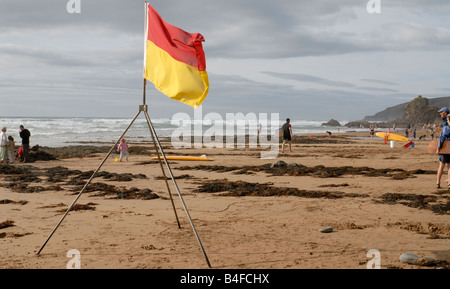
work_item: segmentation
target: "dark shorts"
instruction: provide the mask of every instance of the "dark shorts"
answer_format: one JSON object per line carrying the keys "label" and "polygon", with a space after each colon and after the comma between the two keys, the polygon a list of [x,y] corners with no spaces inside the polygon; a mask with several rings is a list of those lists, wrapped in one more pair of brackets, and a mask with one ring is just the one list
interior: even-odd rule
{"label": "dark shorts", "polygon": [[283,138],[283,140],[291,141],[291,136],[289,135],[284,135]]}
{"label": "dark shorts", "polygon": [[450,154],[440,154],[439,157],[439,161],[443,163],[450,163]]}

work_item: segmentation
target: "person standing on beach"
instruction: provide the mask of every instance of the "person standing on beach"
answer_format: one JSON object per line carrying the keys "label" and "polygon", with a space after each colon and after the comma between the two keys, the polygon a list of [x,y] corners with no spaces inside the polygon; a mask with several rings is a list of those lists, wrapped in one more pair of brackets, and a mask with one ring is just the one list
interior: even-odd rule
{"label": "person standing on beach", "polygon": [[28,129],[25,129],[23,125],[20,125],[19,129],[20,131],[20,136],[22,139],[22,143],[23,161],[24,163],[29,162],[29,146],[30,142],[29,142],[31,134]]}
{"label": "person standing on beach", "polygon": [[439,154],[439,152],[442,148],[444,143],[444,141],[450,141],[450,118],[447,118],[447,124],[443,129],[440,135],[439,140],[438,146],[436,151],[439,155],[439,166],[437,174],[436,188],[440,188],[440,182],[443,172],[445,165],[446,163],[448,167],[448,180],[447,178],[448,186],[449,190],[450,188],[450,154]]}
{"label": "person standing on beach", "polygon": [[447,120],[447,119],[449,112],[449,108],[447,107],[442,107],[438,112],[440,115],[442,119],[443,123],[443,127],[447,126],[448,125]]}
{"label": "person standing on beach", "polygon": [[120,159],[119,157],[120,162],[121,162],[124,155],[126,155],[127,162],[129,157],[128,146],[125,139],[122,138],[120,143],[117,149],[119,153],[120,151]]}
{"label": "person standing on beach", "polygon": [[371,125],[370,128],[370,132],[371,138],[372,140],[375,133],[374,125]]}
{"label": "person standing on beach", "polygon": [[7,152],[9,160],[9,163],[15,163],[15,153],[14,155],[15,145],[14,138],[12,136],[8,136],[7,147]]}
{"label": "person standing on beach", "polygon": [[284,153],[284,147],[287,141],[288,143],[290,152],[292,152],[291,146],[292,132],[290,121],[289,117],[288,119],[287,117],[286,122],[282,127],[283,131],[283,138],[282,149],[282,153]]}
{"label": "person standing on beach", "polygon": [[7,140],[6,131],[7,131],[6,127],[2,127],[0,134],[0,163],[6,162],[7,160]]}

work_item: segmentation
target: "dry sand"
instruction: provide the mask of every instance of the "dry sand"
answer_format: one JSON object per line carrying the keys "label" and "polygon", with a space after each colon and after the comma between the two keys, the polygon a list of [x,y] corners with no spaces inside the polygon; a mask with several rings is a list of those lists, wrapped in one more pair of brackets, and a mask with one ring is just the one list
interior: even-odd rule
{"label": "dry sand", "polygon": [[[371,248],[380,251],[380,268],[425,268],[399,262],[399,256],[406,252],[438,260],[438,266],[447,267],[450,260],[450,240],[449,193],[444,175],[441,183],[445,189],[435,189],[437,156],[425,153],[429,141],[415,141],[415,148],[403,148],[399,141],[393,149],[381,139],[346,139],[347,136],[367,136],[367,134],[335,134],[330,140],[318,135],[311,139],[296,139],[293,145],[294,152],[281,154],[274,160],[260,159],[260,149],[173,149],[168,142],[164,144],[166,154],[206,155],[214,160],[209,162],[169,161],[189,212],[212,267],[220,269],[364,268],[372,258],[366,256]],[[131,154],[129,162],[115,162],[112,155],[99,172],[117,173],[95,177],[90,186],[99,190],[83,193],[77,203],[79,210],[70,212],[40,254],[36,253],[75,198],[86,179],[101,163],[107,152],[85,157],[33,162],[29,164],[1,165],[0,180],[0,239],[1,249],[0,268],[64,268],[71,259],[66,253],[73,248],[80,252],[81,268],[208,268],[175,188],[169,183],[181,226],[179,230],[159,164],[150,160],[150,155]],[[277,161],[306,166],[270,169],[269,165]],[[318,232],[322,227],[334,227],[331,233]],[[152,145],[130,144],[130,147],[147,146],[152,150]],[[133,174],[128,178],[116,179],[124,174]],[[15,173],[5,168],[23,169]]]}

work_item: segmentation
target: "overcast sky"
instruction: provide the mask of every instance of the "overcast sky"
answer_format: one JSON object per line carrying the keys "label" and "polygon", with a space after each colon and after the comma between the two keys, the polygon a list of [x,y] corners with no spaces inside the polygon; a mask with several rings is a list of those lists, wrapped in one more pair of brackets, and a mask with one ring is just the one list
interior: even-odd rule
{"label": "overcast sky", "polygon": [[[206,67],[210,80],[210,92],[203,104],[203,113],[279,113],[281,118],[289,117],[295,120],[358,120],[384,109],[411,100],[419,94],[429,98],[450,96],[450,0],[381,0],[381,13],[369,14],[366,8],[368,0],[276,0],[154,0],[149,2],[167,22],[191,33],[200,32],[205,38]],[[68,13],[67,7],[68,0],[44,0],[34,1],[0,0],[0,116],[134,117],[142,100],[144,37],[144,0],[80,0],[80,13]],[[193,115],[193,108],[168,98],[155,90],[152,83],[147,84],[147,100],[151,117],[170,117],[178,112],[187,112]]]}

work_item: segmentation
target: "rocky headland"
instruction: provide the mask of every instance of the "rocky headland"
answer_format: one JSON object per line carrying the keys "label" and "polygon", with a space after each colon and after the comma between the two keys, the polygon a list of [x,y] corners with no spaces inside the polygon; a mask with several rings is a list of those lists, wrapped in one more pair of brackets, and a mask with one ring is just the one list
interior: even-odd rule
{"label": "rocky headland", "polygon": [[362,120],[349,122],[344,125],[347,127],[361,128],[359,127],[369,128],[372,124],[379,128],[389,128],[396,127],[400,128],[413,127],[417,127],[430,124],[441,124],[442,120],[437,112],[440,108],[445,106],[450,107],[450,97],[445,97],[430,99],[423,97],[419,95],[410,102],[387,108],[383,111],[379,112],[372,116],[367,116]]}

